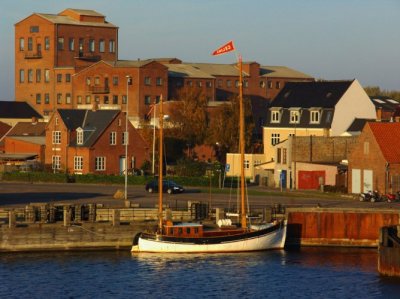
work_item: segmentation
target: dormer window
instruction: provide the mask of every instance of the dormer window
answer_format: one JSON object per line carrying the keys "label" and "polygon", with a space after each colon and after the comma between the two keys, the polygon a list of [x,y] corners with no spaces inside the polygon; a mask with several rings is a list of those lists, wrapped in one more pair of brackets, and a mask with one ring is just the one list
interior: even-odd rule
{"label": "dormer window", "polygon": [[320,123],[321,115],[321,111],[319,110],[311,110],[310,113],[310,123],[313,124],[318,124]]}
{"label": "dormer window", "polygon": [[291,110],[290,113],[290,123],[298,124],[300,121],[300,110],[296,109],[298,110]]}
{"label": "dormer window", "polygon": [[271,123],[280,123],[281,113],[279,110],[272,110],[271,113]]}
{"label": "dormer window", "polygon": [[79,128],[76,130],[77,134],[77,143],[78,145],[82,145],[83,143],[83,129],[81,128]]}

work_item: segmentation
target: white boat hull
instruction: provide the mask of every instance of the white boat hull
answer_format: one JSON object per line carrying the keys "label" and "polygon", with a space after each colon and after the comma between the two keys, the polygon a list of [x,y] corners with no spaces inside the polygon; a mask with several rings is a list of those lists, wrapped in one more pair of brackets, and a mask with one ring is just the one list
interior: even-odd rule
{"label": "white boat hull", "polygon": [[151,239],[139,237],[137,245],[133,246],[131,252],[174,253],[196,253],[211,252],[215,253],[220,252],[239,252],[258,251],[274,249],[283,249],[285,244],[286,236],[286,220],[284,224],[277,229],[261,235],[240,239],[238,240],[224,241],[214,244],[202,244],[186,242],[177,242],[165,241],[157,238]]}

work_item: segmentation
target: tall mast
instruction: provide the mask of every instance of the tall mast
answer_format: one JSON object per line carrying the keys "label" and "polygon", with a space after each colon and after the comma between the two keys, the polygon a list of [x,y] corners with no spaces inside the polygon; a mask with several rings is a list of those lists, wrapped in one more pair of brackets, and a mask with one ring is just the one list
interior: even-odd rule
{"label": "tall mast", "polygon": [[242,58],[239,54],[239,102],[240,116],[239,114],[240,120],[239,124],[240,134],[240,151],[241,179],[240,177],[241,185],[241,228],[247,228],[246,208],[245,199],[245,186],[244,163],[245,144],[244,135],[244,118],[243,95],[243,89],[242,66]]}
{"label": "tall mast", "polygon": [[158,232],[162,234],[163,222],[163,116],[164,118],[163,111],[163,99],[161,94],[160,101],[159,122],[159,127],[160,125],[159,132],[159,183],[158,181],[159,196],[158,207],[159,205],[158,212]]}

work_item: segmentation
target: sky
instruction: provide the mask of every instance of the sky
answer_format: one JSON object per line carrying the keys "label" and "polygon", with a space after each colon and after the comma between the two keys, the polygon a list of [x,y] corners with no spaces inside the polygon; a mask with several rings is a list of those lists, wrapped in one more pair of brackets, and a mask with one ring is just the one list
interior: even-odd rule
{"label": "sky", "polygon": [[283,65],[305,73],[318,79],[335,80],[358,79],[363,86],[377,86],[386,90],[400,90],[400,0],[215,0],[42,0],[38,1],[24,0],[0,0],[1,11],[0,20],[1,53],[0,58],[0,100],[14,100],[14,24],[35,12],[56,14],[67,8],[93,9],[106,16],[106,20],[119,27],[119,59],[141,59],[167,57],[175,57],[187,62],[232,63],[237,59],[233,53],[217,56],[211,56],[211,52],[232,39],[238,52],[242,55],[244,61],[256,61],[262,65]]}

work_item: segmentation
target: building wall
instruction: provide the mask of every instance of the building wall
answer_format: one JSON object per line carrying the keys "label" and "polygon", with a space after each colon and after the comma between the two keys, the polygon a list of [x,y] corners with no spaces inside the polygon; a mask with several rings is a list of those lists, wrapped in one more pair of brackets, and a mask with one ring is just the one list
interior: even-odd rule
{"label": "building wall", "polygon": [[376,112],[375,107],[371,100],[357,80],[354,80],[349,88],[342,97],[340,101],[335,105],[335,111],[332,122],[331,127],[332,132],[332,136],[338,136],[347,131],[347,130],[354,120],[355,118],[376,119]]}
{"label": "building wall", "polygon": [[5,143],[4,149],[7,154],[15,154],[34,153],[38,155],[37,161],[41,162],[39,163],[44,163],[45,153],[45,145],[38,144],[20,140],[12,138],[13,137],[7,137],[3,139]]}
{"label": "building wall", "polygon": [[[380,192],[396,192],[400,190],[392,190],[392,186],[390,185],[391,177],[400,175],[400,164],[390,164],[389,172],[387,173],[386,164],[386,160],[383,155],[378,144],[371,131],[370,127],[367,124],[360,136],[357,144],[350,154],[349,159],[348,173],[349,177],[348,192],[351,194],[356,186],[352,186],[352,169],[359,169],[361,173],[360,184],[361,182],[361,192],[367,191],[363,189],[364,175],[364,170],[372,170],[373,178],[371,190],[377,190]],[[387,174],[389,176],[388,181],[386,178]]]}
{"label": "building wall", "polygon": [[[266,157],[262,154],[245,154],[244,161],[245,159],[245,177],[248,178],[255,179],[255,169],[254,165],[257,165],[265,162],[264,157]],[[228,165],[229,169],[226,173],[227,176],[233,176],[240,177],[241,170],[240,167],[240,154],[238,153],[228,153],[226,157],[227,160],[226,163]]]}

